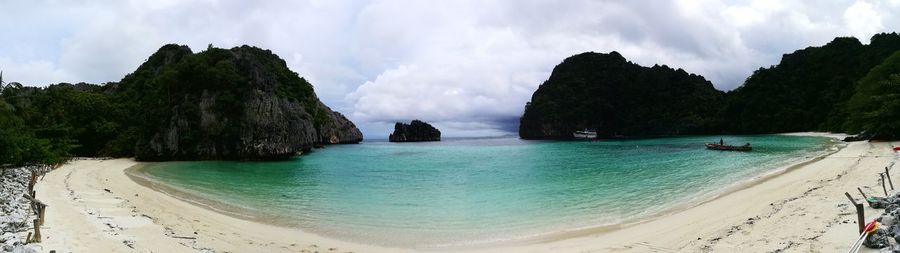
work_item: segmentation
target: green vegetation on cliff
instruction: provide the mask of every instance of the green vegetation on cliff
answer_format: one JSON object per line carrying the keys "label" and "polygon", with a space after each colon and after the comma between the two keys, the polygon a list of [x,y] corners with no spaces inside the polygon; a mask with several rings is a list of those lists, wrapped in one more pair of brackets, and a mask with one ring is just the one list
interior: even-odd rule
{"label": "green vegetation on cliff", "polygon": [[857,82],[874,67],[882,62],[889,56],[900,49],[900,37],[896,34],[879,34],[872,37],[870,44],[864,45],[854,38],[837,38],[822,47],[811,47],[786,54],[778,65],[757,70],[748,78],[742,86],[728,93],[727,98],[728,103],[721,117],[726,124],[721,129],[735,133],[766,133],[808,131],[829,131],[842,132],[847,116],[846,103],[855,92]]}
{"label": "green vegetation on cliff", "polygon": [[[310,83],[288,68],[283,60],[270,51],[248,46],[237,47],[228,50],[210,47],[205,51],[194,54],[185,46],[165,45],[132,74],[125,77],[114,89],[118,102],[141,108],[142,112],[129,118],[132,133],[136,143],[135,155],[138,159],[153,160],[185,159],[265,159],[289,157],[322,143],[352,143],[361,141],[362,135],[349,120],[332,111],[318,100]],[[338,132],[330,128],[342,128]]]}
{"label": "green vegetation on cliff", "polygon": [[26,87],[11,85],[3,89],[0,107],[0,148],[13,151],[0,158],[0,164],[18,164],[61,160],[68,156],[132,156],[144,160],[245,159],[274,159],[288,157],[322,144],[335,143],[354,143],[362,140],[362,135],[353,123],[318,101],[311,84],[287,67],[284,61],[270,51],[248,46],[225,49],[213,48],[194,54],[186,46],[164,45],[133,73],[126,76],[119,82],[101,86],[88,84],[58,84],[43,88]]}
{"label": "green vegetation on cliff", "polygon": [[520,122],[520,137],[532,139],[551,138],[571,138],[574,131],[584,129],[596,129],[600,136],[613,136],[617,135],[634,136],[687,134],[707,132],[715,125],[718,109],[723,100],[723,92],[716,90],[711,83],[701,76],[663,66],[643,67],[628,61],[616,52],[605,54],[589,52],[570,57],[554,68],[550,78],[539,87],[526,107]]}
{"label": "green vegetation on cliff", "polygon": [[644,68],[628,62],[617,53],[604,54],[586,53],[570,57],[556,67],[548,80],[539,87],[526,107],[521,120],[519,135],[523,138],[570,138],[573,131],[586,128],[596,129],[601,136],[619,135],[642,136],[681,134],[715,134],[722,133],[751,134],[808,131],[828,131],[854,133],[867,130],[873,135],[894,138],[900,136],[900,56],[888,57],[900,50],[900,35],[893,33],[873,35],[870,44],[864,45],[854,38],[838,38],[821,47],[811,47],[786,54],[778,65],[758,69],[738,88],[725,94],[716,90],[703,77],[664,67]]}
{"label": "green vegetation on cliff", "polygon": [[848,117],[844,125],[848,132],[853,133],[868,131],[879,137],[895,139],[900,137],[900,52],[896,52],[881,64],[870,70],[868,74],[859,81],[856,92],[847,103]]}

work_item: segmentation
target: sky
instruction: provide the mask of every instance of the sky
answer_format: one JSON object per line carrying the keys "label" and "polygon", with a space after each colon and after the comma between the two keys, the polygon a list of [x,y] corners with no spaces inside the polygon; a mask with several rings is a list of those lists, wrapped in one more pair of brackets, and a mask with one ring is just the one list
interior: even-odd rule
{"label": "sky", "polygon": [[810,46],[821,46],[836,37],[852,36],[867,44],[874,33],[897,31],[900,21],[900,0],[871,1],[695,0],[676,1],[528,0],[458,0],[452,1],[384,0],[360,1],[304,0],[231,1],[215,0],[0,0],[0,67],[6,81],[17,81],[34,87],[63,82],[113,83],[133,71],[164,43],[186,44],[198,53],[211,44],[225,49],[246,44],[272,50],[287,62],[288,67],[310,81],[321,101],[350,118],[363,132],[367,139],[386,139],[396,121],[424,120],[437,126],[447,136],[491,136],[515,134],[525,104],[558,63],[569,56],[587,51],[602,52],[618,51],[629,60],[645,66],[663,64],[705,76],[721,91],[736,88],[756,69],[777,64],[783,54]]}

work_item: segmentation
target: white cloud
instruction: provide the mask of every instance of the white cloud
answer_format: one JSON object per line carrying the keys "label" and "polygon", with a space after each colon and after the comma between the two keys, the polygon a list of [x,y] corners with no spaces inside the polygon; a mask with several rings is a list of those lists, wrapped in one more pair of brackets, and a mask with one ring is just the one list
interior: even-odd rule
{"label": "white cloud", "polygon": [[325,103],[351,117],[368,135],[381,136],[390,121],[418,118],[431,121],[453,134],[498,134],[513,127],[534,90],[565,57],[585,51],[618,51],[630,60],[643,65],[664,64],[708,77],[719,89],[733,89],[755,69],[777,63],[782,54],[808,46],[821,45],[838,36],[856,36],[866,43],[871,35],[900,25],[898,2],[829,0],[812,2],[765,0],[594,1],[590,0],[555,1],[535,0],[503,1],[441,1],[381,0],[364,2],[311,0],[307,1],[145,0],[115,1],[22,1],[0,1],[0,30],[5,41],[0,44],[0,66],[6,79],[36,85],[60,82],[114,82],[135,68],[164,43],[188,44],[197,52],[210,43],[221,48],[248,44],[270,49],[287,61],[288,66],[310,80]]}
{"label": "white cloud", "polygon": [[854,4],[849,7],[844,13],[843,17],[850,31],[851,35],[861,38],[865,38],[866,40],[876,33],[883,30],[884,27],[880,13],[876,11],[874,5],[862,0],[857,0]]}

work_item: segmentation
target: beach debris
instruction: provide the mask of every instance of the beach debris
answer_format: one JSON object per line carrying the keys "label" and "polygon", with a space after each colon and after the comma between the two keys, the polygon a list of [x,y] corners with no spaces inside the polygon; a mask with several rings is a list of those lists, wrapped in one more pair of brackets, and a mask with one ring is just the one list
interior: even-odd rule
{"label": "beach debris", "polygon": [[134,245],[134,241],[132,240],[123,240],[123,244],[130,248],[134,249],[135,248]]}

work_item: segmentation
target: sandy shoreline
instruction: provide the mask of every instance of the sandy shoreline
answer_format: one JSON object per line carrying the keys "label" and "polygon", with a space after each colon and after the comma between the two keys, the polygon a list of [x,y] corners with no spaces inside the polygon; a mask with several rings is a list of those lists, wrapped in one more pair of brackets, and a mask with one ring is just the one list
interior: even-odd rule
{"label": "sandy shoreline", "polygon": [[[637,224],[630,224],[619,229],[590,229],[562,233],[554,239],[475,249],[441,249],[436,251],[515,252],[557,252],[664,251],[767,252],[781,249],[788,252],[828,252],[845,250],[856,233],[855,216],[842,193],[861,186],[871,195],[882,195],[877,173],[897,158],[890,146],[897,143],[875,143],[855,142],[830,155],[764,177],[697,204],[665,213],[651,220]],[[37,188],[38,196],[50,205],[44,230],[45,237],[44,250],[55,249],[59,252],[288,252],[415,252],[423,249],[387,248],[332,239],[290,228],[280,227],[241,219],[210,210],[138,184],[126,174],[125,170],[137,164],[133,160],[120,159],[107,161],[89,160],[74,161],[46,175]],[[879,213],[867,208],[867,215],[873,217]]]}

